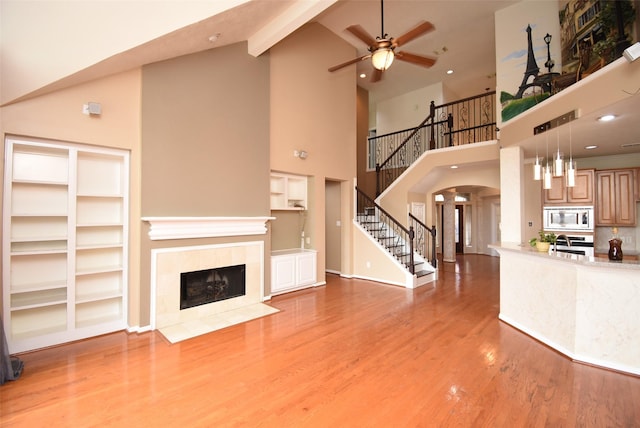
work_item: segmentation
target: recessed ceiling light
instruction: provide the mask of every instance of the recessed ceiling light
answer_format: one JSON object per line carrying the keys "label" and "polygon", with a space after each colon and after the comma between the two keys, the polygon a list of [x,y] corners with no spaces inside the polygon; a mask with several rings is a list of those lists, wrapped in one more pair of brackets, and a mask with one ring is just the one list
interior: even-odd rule
{"label": "recessed ceiling light", "polygon": [[598,148],[598,146],[596,145],[589,145],[584,147],[586,148],[584,149],[591,150]]}
{"label": "recessed ceiling light", "polygon": [[361,78],[366,78],[366,74],[364,73],[362,73],[358,76]]}
{"label": "recessed ceiling light", "polygon": [[217,41],[221,34],[220,33],[216,33],[212,35],[207,39],[212,43],[215,43]]}
{"label": "recessed ceiling light", "polygon": [[598,118],[598,121],[605,122],[611,121],[615,119],[616,116],[612,114],[607,114],[609,115],[605,115]]}
{"label": "recessed ceiling light", "polygon": [[453,165],[449,168],[453,169],[457,169],[459,167],[457,165]]}
{"label": "recessed ceiling light", "polygon": [[449,75],[454,73],[454,70],[450,69],[445,73],[449,74]]}

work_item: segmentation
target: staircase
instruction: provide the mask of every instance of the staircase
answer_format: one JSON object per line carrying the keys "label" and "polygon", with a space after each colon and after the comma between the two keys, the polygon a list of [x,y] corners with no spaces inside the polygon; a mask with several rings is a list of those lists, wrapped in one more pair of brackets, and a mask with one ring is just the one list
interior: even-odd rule
{"label": "staircase", "polygon": [[358,224],[386,251],[405,269],[411,274],[411,280],[406,284],[406,288],[415,288],[437,280],[437,270],[415,250],[413,228],[406,229],[358,189],[358,212],[356,218]]}

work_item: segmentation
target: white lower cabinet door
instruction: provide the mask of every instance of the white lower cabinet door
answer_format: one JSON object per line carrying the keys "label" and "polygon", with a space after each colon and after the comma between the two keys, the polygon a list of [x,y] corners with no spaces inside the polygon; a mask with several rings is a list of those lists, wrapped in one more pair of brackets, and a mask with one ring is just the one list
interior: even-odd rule
{"label": "white lower cabinet door", "polygon": [[271,289],[273,293],[295,287],[296,285],[296,257],[292,255],[290,256],[277,256],[272,258],[272,276]]}
{"label": "white lower cabinet door", "polygon": [[297,259],[296,274],[297,276],[296,281],[298,286],[305,285],[310,285],[316,283],[316,253],[305,253],[297,255]]}

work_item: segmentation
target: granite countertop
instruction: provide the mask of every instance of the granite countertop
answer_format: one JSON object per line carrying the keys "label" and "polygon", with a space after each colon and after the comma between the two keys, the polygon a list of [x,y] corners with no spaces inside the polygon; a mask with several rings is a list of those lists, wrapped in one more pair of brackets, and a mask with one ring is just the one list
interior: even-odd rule
{"label": "granite countertop", "polygon": [[[622,249],[623,255],[638,256],[640,253],[634,249],[625,249],[623,245]],[[594,251],[597,254],[608,254],[609,249],[608,247],[606,248],[603,247],[599,248],[595,248]]]}
{"label": "granite countertop", "polygon": [[[554,260],[562,260],[572,263],[581,264],[587,266],[598,266],[610,268],[621,269],[640,270],[640,261],[628,259],[620,261],[612,261],[605,257],[594,257],[563,253],[557,253],[553,251],[549,253],[544,252],[540,252],[533,248],[529,244],[501,243],[489,245],[489,247],[498,250],[505,250],[517,252],[533,256]],[[608,248],[605,253],[608,253]],[[624,257],[624,249],[623,254]]]}

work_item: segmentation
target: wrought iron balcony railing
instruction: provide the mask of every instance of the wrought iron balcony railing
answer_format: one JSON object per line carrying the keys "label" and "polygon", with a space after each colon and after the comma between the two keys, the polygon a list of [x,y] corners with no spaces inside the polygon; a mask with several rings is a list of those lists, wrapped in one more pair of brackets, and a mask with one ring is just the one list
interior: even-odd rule
{"label": "wrought iron balcony railing", "polygon": [[433,150],[441,148],[492,140],[496,139],[495,98],[495,91],[437,106],[432,100],[430,106],[430,114],[417,127],[375,137],[369,139],[369,147],[374,147],[374,154],[376,166],[376,196],[380,194],[427,150]]}

